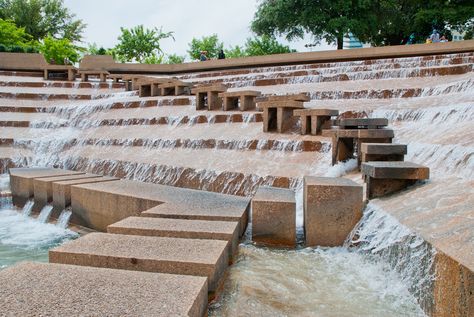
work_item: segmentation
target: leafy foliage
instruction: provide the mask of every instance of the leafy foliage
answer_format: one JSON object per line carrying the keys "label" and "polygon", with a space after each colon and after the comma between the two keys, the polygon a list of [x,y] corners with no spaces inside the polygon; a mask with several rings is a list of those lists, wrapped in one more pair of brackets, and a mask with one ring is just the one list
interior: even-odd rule
{"label": "leafy foliage", "polygon": [[11,19],[18,27],[24,27],[26,32],[32,36],[36,40],[42,39],[49,35],[55,38],[64,38],[73,41],[80,41],[82,33],[86,25],[79,19],[75,19],[75,15],[70,12],[64,5],[63,0],[0,0],[0,18],[7,19]]}
{"label": "leafy foliage", "polygon": [[363,42],[369,42],[374,45],[392,45],[399,44],[412,33],[416,32],[419,38],[427,36],[433,27],[444,33],[451,27],[461,29],[466,28],[474,16],[474,5],[472,1],[464,0],[449,1],[441,0],[426,1],[422,0],[386,0],[382,1],[360,0],[355,1],[351,0],[263,0],[259,6],[251,26],[252,30],[260,35],[285,35],[289,40],[303,37],[305,33],[311,34],[316,42],[323,39],[330,43],[336,43],[338,48],[342,48],[344,35],[351,32]]}
{"label": "leafy foliage", "polygon": [[189,44],[189,48],[188,52],[191,59],[199,59],[201,51],[207,51],[207,58],[217,58],[219,52],[223,47],[223,43],[219,41],[217,34],[214,34],[210,36],[205,36],[200,39],[193,38]]}
{"label": "leafy foliage", "polygon": [[143,25],[139,25],[131,29],[121,28],[122,34],[118,37],[119,43],[115,48],[115,52],[119,60],[123,62],[152,62],[154,63],[163,58],[163,51],[161,50],[160,41],[170,37],[174,39],[173,32],[163,32],[162,28],[145,29]]}
{"label": "leafy foliage", "polygon": [[246,56],[246,52],[244,47],[237,45],[233,47],[232,46],[225,50],[226,59],[227,58],[233,58],[244,57]]}
{"label": "leafy foliage", "polygon": [[25,32],[25,28],[17,27],[14,22],[7,20],[0,19],[0,43],[6,46],[22,46],[20,47],[29,46],[32,44],[32,39],[31,35],[30,35]]}
{"label": "leafy foliage", "polygon": [[69,59],[72,63],[78,62],[79,58],[78,48],[73,45],[70,41],[66,39],[62,39],[58,40],[50,36],[44,38],[43,42],[40,46],[40,52],[44,55],[45,59],[49,62],[53,60],[57,64],[64,64],[64,60],[65,58]]}
{"label": "leafy foliage", "polygon": [[171,54],[167,56],[166,63],[169,64],[182,64],[185,60],[185,56],[180,56],[176,54]]}
{"label": "leafy foliage", "polygon": [[86,48],[86,53],[89,55],[111,55],[113,54],[108,54],[108,50],[102,47],[99,48],[96,43],[91,43],[93,44],[89,44],[87,50]]}
{"label": "leafy foliage", "polygon": [[276,39],[266,35],[260,37],[248,38],[246,42],[245,54],[248,56],[253,56],[266,55],[288,53],[294,52],[296,51],[289,48],[289,47],[279,43]]}

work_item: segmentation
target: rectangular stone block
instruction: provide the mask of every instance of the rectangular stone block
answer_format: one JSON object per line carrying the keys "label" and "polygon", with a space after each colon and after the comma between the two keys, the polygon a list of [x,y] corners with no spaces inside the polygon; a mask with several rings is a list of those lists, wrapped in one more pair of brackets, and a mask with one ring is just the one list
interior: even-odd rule
{"label": "rectangular stone block", "polygon": [[362,164],[361,170],[364,175],[374,178],[387,179],[403,179],[420,180],[429,178],[429,168],[415,163],[409,162],[368,162]]}
{"label": "rectangular stone block", "polygon": [[34,189],[33,180],[36,178],[58,176],[71,175],[82,174],[84,173],[78,172],[59,169],[47,168],[12,168],[9,170],[10,176],[10,185],[12,193],[13,204],[17,206],[22,207],[28,199],[32,198],[34,194]]}
{"label": "rectangular stone block", "polygon": [[157,316],[165,317],[172,316],[190,316],[201,317],[207,314],[207,305],[208,301],[207,282],[205,277],[141,272],[56,264],[30,263],[24,262],[0,271],[0,306],[3,314],[14,316]]}
{"label": "rectangular stone block", "polygon": [[209,292],[214,292],[228,264],[228,255],[227,242],[218,240],[187,239],[99,233],[90,233],[78,239],[66,243],[49,251],[49,262],[56,263],[141,271],[200,276],[208,277]]}
{"label": "rectangular stone block", "polygon": [[306,176],[304,179],[304,226],[306,246],[342,246],[346,238],[362,216],[363,200],[363,187],[351,180],[342,178],[316,177]]}
{"label": "rectangular stone block", "polygon": [[407,154],[407,145],[402,144],[382,143],[361,143],[361,151],[362,157],[361,162],[380,161],[404,161],[404,155]]}
{"label": "rectangular stone block", "polygon": [[201,239],[222,240],[227,241],[231,257],[237,250],[239,239],[239,222],[222,221],[188,220],[182,219],[160,218],[136,217],[128,217],[107,227],[107,233],[131,235],[170,237],[192,239]]}
{"label": "rectangular stone block", "polygon": [[295,194],[293,190],[269,187],[259,187],[255,195],[252,200],[252,237],[253,241],[267,245],[284,246],[294,247],[296,243],[296,207]]}
{"label": "rectangular stone block", "polygon": [[239,221],[239,232],[242,234],[246,227],[250,202],[249,198],[235,196],[155,184],[123,180],[110,182],[75,185],[71,186],[71,202],[73,213],[72,222],[84,226],[98,230],[105,231],[107,226],[130,216],[138,216],[144,211],[143,215],[153,217],[187,219],[206,220]]}
{"label": "rectangular stone block", "polygon": [[103,177],[99,177],[82,179],[64,181],[54,182],[52,184],[52,195],[53,213],[62,211],[71,204],[71,186],[74,185],[86,184],[91,183],[106,182],[118,180],[118,178],[112,177]]}
{"label": "rectangular stone block", "polygon": [[41,208],[47,204],[52,201],[52,183],[56,181],[72,180],[90,178],[97,177],[98,175],[82,173],[83,174],[79,174],[60,176],[49,177],[39,178],[33,179],[34,197],[35,207]]}

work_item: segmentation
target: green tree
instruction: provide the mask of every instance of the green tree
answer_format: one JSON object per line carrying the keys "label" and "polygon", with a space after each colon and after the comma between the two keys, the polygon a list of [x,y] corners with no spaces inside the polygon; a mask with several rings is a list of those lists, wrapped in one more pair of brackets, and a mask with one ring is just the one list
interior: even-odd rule
{"label": "green tree", "polygon": [[381,45],[394,45],[401,44],[411,33],[416,32],[419,38],[428,36],[434,26],[441,32],[447,32],[452,28],[463,30],[468,26],[474,15],[474,4],[467,0],[435,0],[429,1],[419,0],[295,0],[263,0],[259,6],[251,25],[252,30],[260,35],[285,35],[290,40],[303,37],[307,33],[313,36],[316,42],[323,39],[330,43],[336,43],[339,50],[343,47],[343,38],[349,31],[364,42],[368,42],[376,46]]}
{"label": "green tree", "polygon": [[247,56],[253,56],[266,55],[287,53],[296,52],[296,50],[292,50],[288,46],[281,44],[275,39],[266,35],[260,37],[248,38],[246,44],[245,52]]}
{"label": "green tree", "polygon": [[200,39],[193,38],[189,44],[189,48],[188,52],[191,59],[199,59],[201,51],[207,51],[207,58],[217,58],[219,52],[223,47],[223,43],[219,41],[217,34],[214,34],[210,36],[205,36]]}
{"label": "green tree", "polygon": [[0,44],[7,46],[19,46],[23,47],[30,46],[34,43],[32,40],[32,36],[25,32],[25,28],[21,27],[17,27],[15,23],[11,21],[6,21],[0,18]]}
{"label": "green tree", "polygon": [[185,60],[185,56],[181,56],[176,54],[171,54],[167,56],[166,61],[167,64],[182,64]]}
{"label": "green tree", "polygon": [[17,26],[24,27],[26,32],[31,35],[36,40],[44,39],[48,34],[55,38],[65,38],[71,41],[80,41],[82,37],[81,35],[86,25],[80,19],[76,19],[74,15],[64,6],[63,0],[0,0],[0,18],[13,20]]}
{"label": "green tree", "polygon": [[146,61],[157,61],[159,56],[162,60],[163,52],[160,45],[160,40],[172,37],[174,40],[173,32],[163,32],[162,28],[145,29],[143,25],[139,25],[131,29],[121,28],[121,34],[118,39],[119,41],[115,48],[115,52],[118,59],[123,62],[132,62],[136,61],[141,63]]}
{"label": "green tree", "polygon": [[67,39],[62,39],[58,40],[48,35],[43,41],[43,42],[40,46],[40,51],[49,63],[52,59],[57,64],[64,64],[65,57],[75,64],[79,59],[79,51],[80,49],[75,46]]}
{"label": "green tree", "polygon": [[246,55],[245,48],[241,46],[237,45],[233,47],[231,46],[227,49],[225,51],[226,58],[232,58],[245,57]]}
{"label": "green tree", "polygon": [[99,46],[95,43],[90,43],[92,44],[89,44],[85,52],[89,55],[111,55],[113,54],[108,54],[108,50],[103,47],[97,47]]}

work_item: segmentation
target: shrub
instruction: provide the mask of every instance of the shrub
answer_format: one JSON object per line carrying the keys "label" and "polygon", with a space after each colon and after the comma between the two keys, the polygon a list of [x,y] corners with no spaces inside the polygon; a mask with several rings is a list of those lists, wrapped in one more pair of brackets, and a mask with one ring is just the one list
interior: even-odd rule
{"label": "shrub", "polygon": [[9,48],[9,51],[15,53],[25,53],[25,49],[23,47],[18,45],[14,45]]}
{"label": "shrub", "polygon": [[62,39],[58,40],[49,36],[44,39],[42,44],[40,46],[39,51],[43,54],[45,58],[48,62],[52,60],[57,64],[64,64],[64,59],[67,58],[73,63],[78,62],[79,58],[78,48],[73,45],[70,41],[66,39]]}
{"label": "shrub", "polygon": [[0,44],[0,52],[6,52],[6,46],[2,44]]}

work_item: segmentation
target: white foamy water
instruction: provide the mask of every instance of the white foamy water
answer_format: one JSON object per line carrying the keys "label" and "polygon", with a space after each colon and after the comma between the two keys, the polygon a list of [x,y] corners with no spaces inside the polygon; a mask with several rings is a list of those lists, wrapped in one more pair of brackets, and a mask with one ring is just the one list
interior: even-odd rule
{"label": "white foamy water", "polygon": [[350,252],[345,248],[314,249],[308,248],[295,251],[277,250],[256,247],[250,244],[240,245],[240,253],[236,263],[232,266],[222,294],[210,307],[210,316],[314,316],[318,317],[371,316],[425,316],[417,304],[415,299],[408,291],[403,281],[390,269],[357,252]]}
{"label": "white foamy water", "polygon": [[37,220],[22,214],[20,210],[12,206],[10,198],[3,198],[0,204],[0,269],[14,264],[20,261],[36,261],[47,262],[49,249],[62,243],[67,240],[76,238],[78,235],[74,232],[49,223],[43,223]]}

